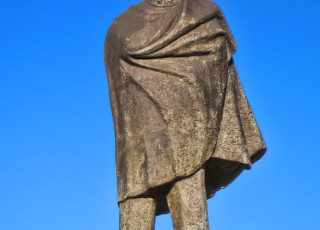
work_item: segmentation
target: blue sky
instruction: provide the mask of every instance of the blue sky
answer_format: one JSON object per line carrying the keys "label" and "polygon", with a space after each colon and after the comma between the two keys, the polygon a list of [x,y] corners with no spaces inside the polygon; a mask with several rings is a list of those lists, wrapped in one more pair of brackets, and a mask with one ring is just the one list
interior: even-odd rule
{"label": "blue sky", "polygon": [[[0,230],[95,230],[118,229],[118,220],[113,127],[103,57],[104,37],[113,19],[131,5],[140,2],[135,0],[97,0],[93,1],[31,0],[27,1],[11,0],[0,3],[0,153]],[[319,138],[320,123],[319,68],[320,3],[315,0],[293,1],[285,0],[254,1],[216,0],[224,12],[239,47],[234,58],[245,90],[268,147],[268,151],[264,158],[253,166],[252,170],[244,172],[235,182],[208,201],[210,228],[222,230],[267,230],[272,229],[319,230],[320,197]],[[156,229],[172,230],[169,214],[157,218]]]}

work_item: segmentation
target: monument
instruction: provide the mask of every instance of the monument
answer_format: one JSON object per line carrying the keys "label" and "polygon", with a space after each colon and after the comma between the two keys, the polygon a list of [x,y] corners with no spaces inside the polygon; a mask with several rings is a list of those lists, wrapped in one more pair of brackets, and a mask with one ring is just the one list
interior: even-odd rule
{"label": "monument", "polygon": [[115,128],[118,199],[120,210],[120,230],[154,230],[155,216],[170,212],[175,230],[209,230],[207,208],[207,199],[212,197],[216,191],[227,186],[245,169],[250,169],[251,165],[262,157],[267,150],[241,84],[232,58],[237,46],[220,8],[210,0],[146,0],[130,8],[114,20],[108,31],[105,44],[105,57],[110,99]]}

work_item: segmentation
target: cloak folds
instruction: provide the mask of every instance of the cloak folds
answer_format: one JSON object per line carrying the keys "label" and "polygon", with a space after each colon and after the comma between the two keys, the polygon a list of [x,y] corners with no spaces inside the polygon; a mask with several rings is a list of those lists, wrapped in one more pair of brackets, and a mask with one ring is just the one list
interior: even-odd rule
{"label": "cloak folds", "polygon": [[174,181],[191,175],[201,168],[205,168],[207,195],[209,199],[216,191],[232,182],[244,169],[249,169],[253,163],[262,157],[266,149],[264,142],[239,80],[232,58],[236,45],[223,15],[218,6],[209,0],[186,0],[169,7],[156,7],[145,1],[131,7],[114,21],[107,34],[105,46],[105,57],[110,97],[115,129],[118,202],[134,197],[156,196],[157,204],[157,215],[168,212],[165,195]]}

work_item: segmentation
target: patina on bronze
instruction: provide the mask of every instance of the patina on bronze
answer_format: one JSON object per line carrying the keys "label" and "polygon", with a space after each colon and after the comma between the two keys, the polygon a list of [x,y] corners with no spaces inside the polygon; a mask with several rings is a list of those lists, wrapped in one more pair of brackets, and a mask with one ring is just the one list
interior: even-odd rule
{"label": "patina on bronze", "polygon": [[251,165],[262,157],[266,150],[264,142],[240,82],[232,57],[236,49],[236,44],[220,8],[209,0],[147,0],[131,7],[114,20],[108,31],[105,44],[105,58],[109,87],[110,98],[115,127],[118,198],[120,209],[120,229],[154,229],[155,216],[166,213],[170,211],[175,229],[209,229],[207,214],[206,199],[212,197],[216,191],[228,185],[245,169],[250,169]]}

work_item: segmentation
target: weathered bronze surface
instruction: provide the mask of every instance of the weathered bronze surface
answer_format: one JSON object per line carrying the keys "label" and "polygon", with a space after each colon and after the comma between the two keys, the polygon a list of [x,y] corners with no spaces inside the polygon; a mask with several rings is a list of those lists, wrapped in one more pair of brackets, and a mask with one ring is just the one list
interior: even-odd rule
{"label": "weathered bronze surface", "polygon": [[250,169],[251,165],[262,157],[266,150],[264,142],[240,82],[232,57],[236,49],[236,44],[220,8],[210,0],[147,0],[131,7],[117,18],[110,27],[105,41],[105,58],[109,87],[110,98],[115,127],[118,198],[120,209],[120,229],[153,229],[155,216],[171,211],[175,229],[209,229],[206,206],[206,199],[212,197],[216,191],[228,185],[245,169]]}

